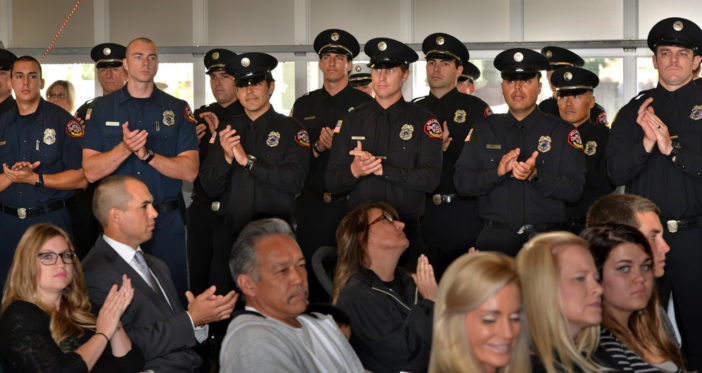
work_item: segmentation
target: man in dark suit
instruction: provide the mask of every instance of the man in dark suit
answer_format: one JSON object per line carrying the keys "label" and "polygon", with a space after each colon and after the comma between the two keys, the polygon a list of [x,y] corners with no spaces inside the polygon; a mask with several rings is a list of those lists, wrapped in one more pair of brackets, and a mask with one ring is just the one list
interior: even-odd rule
{"label": "man in dark suit", "polygon": [[92,302],[99,310],[112,284],[117,283],[124,273],[131,279],[135,290],[133,302],[123,316],[121,322],[130,338],[143,352],[146,362],[145,368],[158,372],[195,372],[201,363],[201,358],[191,349],[206,338],[208,330],[207,323],[229,318],[238,297],[233,291],[224,296],[215,294],[215,286],[211,287],[196,297],[190,291],[186,292],[188,306],[186,311],[182,306],[168,268],[164,262],[141,251],[140,244],[151,239],[157,213],[152,204],[153,198],[145,184],[132,176],[120,175],[105,179],[96,189],[93,202],[94,214],[103,227],[104,235],[100,237],[83,262],[83,266]]}

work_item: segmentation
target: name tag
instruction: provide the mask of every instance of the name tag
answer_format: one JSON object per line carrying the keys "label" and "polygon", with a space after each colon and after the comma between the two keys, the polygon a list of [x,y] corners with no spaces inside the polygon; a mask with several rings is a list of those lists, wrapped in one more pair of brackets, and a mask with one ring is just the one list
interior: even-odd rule
{"label": "name tag", "polygon": [[303,118],[305,120],[311,120],[316,118],[316,116],[308,116]]}
{"label": "name tag", "polygon": [[486,149],[501,149],[501,145],[499,144],[486,144]]}
{"label": "name tag", "polygon": [[676,139],[680,136],[676,135],[671,135],[670,138],[672,140]]}
{"label": "name tag", "polygon": [[106,126],[119,126],[120,124],[119,122],[111,121],[107,121],[105,122]]}
{"label": "name tag", "polygon": [[365,140],[365,136],[353,136],[352,135],[351,140],[357,141],[361,141]]}
{"label": "name tag", "polygon": [[7,144],[6,143],[6,141],[2,140],[4,141],[0,141],[0,146]]}

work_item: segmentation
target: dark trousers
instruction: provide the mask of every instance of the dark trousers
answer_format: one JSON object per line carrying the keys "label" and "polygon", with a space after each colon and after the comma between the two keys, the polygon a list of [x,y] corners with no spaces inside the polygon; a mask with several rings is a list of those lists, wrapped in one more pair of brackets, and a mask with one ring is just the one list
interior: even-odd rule
{"label": "dark trousers", "polygon": [[96,184],[91,184],[84,190],[78,190],[75,195],[67,205],[73,231],[73,235],[76,251],[79,258],[84,258],[95,243],[102,231],[99,223],[94,216],[92,210],[92,200]]}
{"label": "dark trousers", "polygon": [[198,201],[193,201],[186,213],[188,262],[190,278],[190,290],[196,295],[201,293],[213,284],[210,279],[211,268],[214,264],[213,260],[214,244],[214,235],[218,220],[217,214],[213,212],[208,204]]}
{"label": "dark trousers", "polygon": [[482,228],[482,223],[479,217],[477,200],[459,199],[446,204],[434,205],[431,196],[427,197],[424,217],[421,222],[422,233],[428,256],[438,281],[443,273],[453,260],[466,253],[470,247],[475,246],[476,239]]}
{"label": "dark trousers", "polygon": [[516,230],[508,230],[508,229],[484,226],[477,238],[476,243],[476,249],[483,251],[494,251],[503,253],[509,256],[515,257],[524,244],[529,240],[530,236],[529,234],[517,234]]}

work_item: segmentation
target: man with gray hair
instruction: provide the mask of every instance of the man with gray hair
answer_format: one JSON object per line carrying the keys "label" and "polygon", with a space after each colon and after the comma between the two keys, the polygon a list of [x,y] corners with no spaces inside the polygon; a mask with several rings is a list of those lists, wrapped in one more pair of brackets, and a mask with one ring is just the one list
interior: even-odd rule
{"label": "man with gray hair", "polygon": [[229,265],[233,278],[245,301],[246,309],[234,316],[223,342],[220,357],[221,372],[251,372],[255,371],[272,372],[288,371],[305,372],[364,372],[363,366],[346,339],[330,316],[304,313],[307,306],[308,286],[305,259],[288,224],[277,217],[250,222],[242,231],[235,242],[230,255]]}

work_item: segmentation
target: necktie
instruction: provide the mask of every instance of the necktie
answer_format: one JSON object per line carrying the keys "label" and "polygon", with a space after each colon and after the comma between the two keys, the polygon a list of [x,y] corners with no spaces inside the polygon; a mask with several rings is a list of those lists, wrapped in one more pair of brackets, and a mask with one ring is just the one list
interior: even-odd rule
{"label": "necktie", "polygon": [[145,280],[150,287],[156,292],[160,293],[160,289],[158,289],[157,284],[146,263],[143,254],[140,250],[137,250],[134,258],[141,272],[145,276]]}

